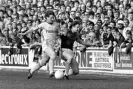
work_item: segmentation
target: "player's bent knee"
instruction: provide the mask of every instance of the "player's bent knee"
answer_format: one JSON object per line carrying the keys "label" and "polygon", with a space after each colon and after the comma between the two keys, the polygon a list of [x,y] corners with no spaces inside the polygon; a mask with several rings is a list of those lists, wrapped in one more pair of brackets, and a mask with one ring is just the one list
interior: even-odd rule
{"label": "player's bent knee", "polygon": [[56,55],[54,52],[53,54],[51,54],[50,58],[51,60],[55,60],[57,56]]}
{"label": "player's bent knee", "polygon": [[68,57],[67,60],[68,63],[71,63],[73,59],[73,57]]}
{"label": "player's bent knee", "polygon": [[75,75],[79,74],[79,68],[77,67],[73,67],[72,69],[73,71],[73,75]]}
{"label": "player's bent knee", "polygon": [[75,71],[73,71],[73,75],[78,75],[79,74],[79,70]]}
{"label": "player's bent knee", "polygon": [[41,68],[43,66],[46,64],[41,62],[41,61],[38,62]]}
{"label": "player's bent knee", "polygon": [[48,60],[39,60],[39,64],[41,67],[45,65],[46,65],[47,61]]}

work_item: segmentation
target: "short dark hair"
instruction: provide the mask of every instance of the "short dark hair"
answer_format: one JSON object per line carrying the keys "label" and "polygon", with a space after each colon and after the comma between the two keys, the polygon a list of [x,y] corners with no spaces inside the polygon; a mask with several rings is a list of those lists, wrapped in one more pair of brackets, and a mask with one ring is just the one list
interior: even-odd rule
{"label": "short dark hair", "polygon": [[45,17],[46,18],[50,16],[51,15],[55,16],[54,12],[50,10],[46,12]]}
{"label": "short dark hair", "polygon": [[74,3],[78,3],[79,5],[79,1],[75,1]]}
{"label": "short dark hair", "polygon": [[116,26],[116,22],[113,20],[109,23],[114,23],[115,27]]}
{"label": "short dark hair", "polygon": [[0,10],[0,12],[5,12],[2,10]]}
{"label": "short dark hair", "polygon": [[77,21],[81,21],[82,23],[82,19],[79,17],[75,17],[74,20]]}
{"label": "short dark hair", "polygon": [[69,4],[73,4],[74,6],[74,1],[70,1]]}
{"label": "short dark hair", "polygon": [[41,6],[38,8],[42,8],[46,9],[46,7],[45,6]]}
{"label": "short dark hair", "polygon": [[91,12],[90,10],[89,15],[93,15],[94,17],[95,14],[92,10]]}
{"label": "short dark hair", "polygon": [[73,27],[77,25],[80,25],[80,22],[78,21],[73,21],[70,27],[71,30],[72,28]]}
{"label": "short dark hair", "polygon": [[114,27],[116,28],[111,29],[114,30],[115,32],[119,32],[118,28]]}
{"label": "short dark hair", "polygon": [[60,7],[65,7],[65,5],[64,4],[60,4]]}
{"label": "short dark hair", "polygon": [[89,25],[93,25],[94,27],[94,23],[90,21],[89,24]]}
{"label": "short dark hair", "polygon": [[107,25],[107,29],[112,29],[112,27],[108,26]]}
{"label": "short dark hair", "polygon": [[60,4],[58,2],[55,6],[55,7],[58,6],[60,7]]}
{"label": "short dark hair", "polygon": [[119,10],[115,10],[114,13],[116,13],[120,14]]}
{"label": "short dark hair", "polygon": [[65,21],[61,20],[60,24],[61,22],[61,25],[63,25],[65,24]]}

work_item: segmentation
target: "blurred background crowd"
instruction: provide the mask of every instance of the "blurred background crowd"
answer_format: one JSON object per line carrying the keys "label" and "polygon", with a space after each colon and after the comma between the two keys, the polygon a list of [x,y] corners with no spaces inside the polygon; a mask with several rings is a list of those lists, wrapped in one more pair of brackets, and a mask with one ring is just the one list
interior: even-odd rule
{"label": "blurred background crowd", "polygon": [[[81,27],[79,31],[80,34],[82,39],[87,42],[88,41],[92,43],[95,43],[95,41],[100,41],[94,46],[103,47],[107,47],[111,45],[110,47],[115,46],[123,47],[127,47],[131,48],[132,44],[133,14],[133,1],[131,0],[0,0],[0,44],[6,46],[12,45],[16,45],[22,37],[17,34],[22,33],[23,33],[30,29],[32,26],[36,26],[42,22],[45,22],[45,13],[47,10],[51,10],[55,12],[56,18],[62,20],[65,24],[62,23],[61,28],[62,32],[65,29],[69,29],[69,27],[73,21],[80,21],[81,23]],[[29,38],[26,40],[30,42],[30,44],[31,44],[35,42],[39,42],[40,40],[41,33],[39,28],[38,31],[28,34],[26,38]],[[26,44],[22,45],[25,46],[29,46]]]}

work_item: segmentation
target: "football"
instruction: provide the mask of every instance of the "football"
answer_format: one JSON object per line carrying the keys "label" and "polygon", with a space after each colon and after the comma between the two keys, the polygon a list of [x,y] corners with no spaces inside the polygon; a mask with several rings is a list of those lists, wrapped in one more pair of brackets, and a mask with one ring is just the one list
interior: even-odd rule
{"label": "football", "polygon": [[73,75],[73,70],[71,69],[69,69],[69,71],[68,75]]}
{"label": "football", "polygon": [[57,70],[55,73],[55,79],[63,79],[64,75],[64,72],[60,70]]}

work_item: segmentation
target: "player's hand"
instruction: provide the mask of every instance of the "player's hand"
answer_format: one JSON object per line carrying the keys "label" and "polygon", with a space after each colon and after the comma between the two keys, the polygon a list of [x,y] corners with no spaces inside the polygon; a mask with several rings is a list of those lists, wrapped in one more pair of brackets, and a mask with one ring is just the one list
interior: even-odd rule
{"label": "player's hand", "polygon": [[86,50],[86,46],[82,45],[84,46],[79,47],[79,49],[81,52],[85,52]]}
{"label": "player's hand", "polygon": [[117,46],[117,42],[114,41],[113,44],[114,48],[115,47]]}

